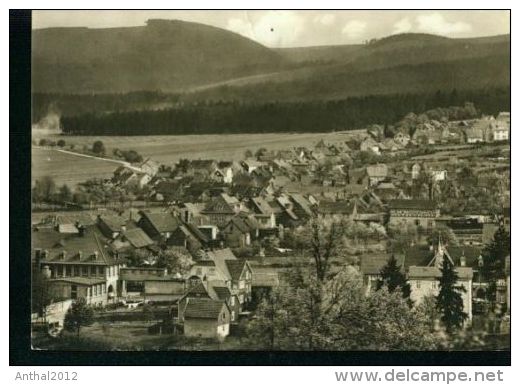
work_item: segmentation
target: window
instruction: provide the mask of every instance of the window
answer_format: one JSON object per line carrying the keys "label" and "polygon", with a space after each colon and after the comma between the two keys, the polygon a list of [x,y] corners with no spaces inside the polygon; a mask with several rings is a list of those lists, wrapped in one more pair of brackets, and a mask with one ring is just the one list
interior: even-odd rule
{"label": "window", "polygon": [[90,297],[91,295],[91,288],[87,288],[87,297]]}
{"label": "window", "polygon": [[432,289],[436,289],[436,283],[434,280],[431,285],[432,285]]}
{"label": "window", "polygon": [[88,276],[88,266],[83,266],[81,267],[82,271],[82,276]]}
{"label": "window", "polygon": [[235,311],[232,311],[231,314],[231,321],[234,321],[235,319]]}
{"label": "window", "polygon": [[77,299],[77,287],[76,285],[72,285],[71,288],[71,299]]}
{"label": "window", "polygon": [[63,276],[63,267],[62,265],[58,265],[57,268],[57,276],[59,277]]}
{"label": "window", "polygon": [[78,276],[82,275],[80,273],[80,267],[78,266],[74,266],[73,268],[74,272],[74,276]]}
{"label": "window", "polygon": [[420,288],[421,286],[421,285],[420,281],[416,281],[416,288]]}
{"label": "window", "polygon": [[97,294],[97,286],[93,286],[93,296],[96,296]]}
{"label": "window", "polygon": [[105,267],[101,266],[100,265],[99,270],[101,276],[105,275]]}
{"label": "window", "polygon": [[68,276],[72,276],[73,272],[71,271],[73,270],[71,266],[66,266],[66,275]]}

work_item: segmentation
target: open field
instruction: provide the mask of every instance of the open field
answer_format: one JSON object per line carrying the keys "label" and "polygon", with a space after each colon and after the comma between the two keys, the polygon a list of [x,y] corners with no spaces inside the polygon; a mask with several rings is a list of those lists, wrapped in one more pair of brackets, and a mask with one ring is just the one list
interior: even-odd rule
{"label": "open field", "polygon": [[34,180],[44,176],[51,176],[58,185],[66,184],[72,187],[81,182],[94,177],[105,178],[110,176],[117,167],[116,163],[93,158],[89,158],[61,152],[53,149],[38,148],[32,147],[32,179]]}
{"label": "open field", "polygon": [[[364,131],[354,131],[346,133],[326,133],[292,134],[288,133],[274,134],[195,135],[175,136],[109,136],[103,137],[81,136],[39,135],[33,132],[33,138],[37,141],[41,138],[47,138],[56,141],[63,138],[66,142],[66,150],[71,144],[80,149],[84,146],[91,147],[94,141],[102,139],[108,155],[115,148],[138,151],[145,158],[150,157],[161,163],[169,165],[176,163],[181,158],[199,159],[210,158],[221,160],[241,160],[244,156],[244,152],[248,149],[254,151],[262,147],[274,150],[286,149],[296,146],[310,146],[315,144],[321,139],[332,142],[344,141],[353,135],[359,135]],[[107,177],[116,169],[117,164],[103,160],[91,159],[63,153],[50,149],[32,148],[32,172],[33,180],[47,174],[52,176],[58,184],[66,183],[72,186],[91,177]]]}

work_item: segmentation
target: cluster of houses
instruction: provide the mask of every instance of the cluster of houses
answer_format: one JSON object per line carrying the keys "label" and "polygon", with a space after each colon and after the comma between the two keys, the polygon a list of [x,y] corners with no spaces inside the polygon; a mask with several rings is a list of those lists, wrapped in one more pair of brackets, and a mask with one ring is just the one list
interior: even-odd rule
{"label": "cluster of houses", "polygon": [[[399,151],[418,140],[400,132],[392,139],[378,142],[372,135],[332,145],[322,140],[312,148],[299,147],[275,152],[265,149],[242,161],[182,160],[172,167],[161,166],[149,159],[138,167],[119,167],[109,182],[113,185],[147,187],[153,206],[140,210],[131,208],[115,212],[71,212],[41,216],[33,222],[32,244],[34,269],[48,278],[47,290],[54,303],[68,303],[80,297],[96,307],[134,298],[171,306],[172,316],[188,336],[222,338],[229,334],[230,327],[250,311],[261,296],[280,284],[280,278],[276,269],[263,266],[239,255],[239,251],[265,244],[264,240],[283,239],[285,232],[304,225],[313,218],[349,220],[367,225],[413,227],[426,235],[439,226],[449,227],[459,240],[460,247],[451,247],[439,241],[436,245],[420,244],[412,245],[396,259],[409,278],[413,300],[418,303],[424,296],[436,293],[439,265],[445,256],[456,268],[461,286],[465,286],[464,305],[470,317],[475,299],[483,299],[486,286],[480,273],[482,265],[481,247],[492,238],[500,220],[509,226],[510,211],[497,218],[484,213],[454,217],[441,214],[439,206],[429,197],[413,200],[409,190],[421,175],[427,174],[434,183],[447,180],[450,174],[446,168],[415,162],[402,162],[400,169],[381,162],[354,168],[351,163],[359,151],[370,151],[374,153]],[[184,274],[156,267],[153,259],[140,266],[129,266],[127,256],[138,251],[153,256],[164,250],[178,250],[193,256],[193,266]],[[390,254],[385,253],[363,253],[359,265],[369,294]],[[496,119],[486,118],[470,123],[473,130],[486,122],[487,138],[500,141],[505,140],[498,127],[509,124],[509,113],[501,113]],[[499,300],[506,303],[508,298],[506,273],[497,293]],[[439,132],[439,127],[424,127],[419,132]],[[263,245],[256,253],[264,254]]]}

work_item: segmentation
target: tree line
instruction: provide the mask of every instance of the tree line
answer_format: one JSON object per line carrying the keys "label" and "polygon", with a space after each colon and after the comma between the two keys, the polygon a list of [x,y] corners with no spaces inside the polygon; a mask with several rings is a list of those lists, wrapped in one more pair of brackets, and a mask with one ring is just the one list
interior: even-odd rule
{"label": "tree line", "polygon": [[393,124],[411,112],[418,114],[434,109],[462,105],[470,100],[481,113],[496,115],[499,111],[510,110],[510,89],[497,88],[482,90],[439,92],[431,94],[410,94],[376,95],[361,97],[353,97],[341,100],[255,103],[246,103],[238,101],[210,101],[187,103],[176,103],[173,108],[150,110],[145,109],[132,111],[90,112],[72,116],[61,116],[61,126],[64,134],[81,135],[176,135],[199,134],[236,133],[303,132],[325,132],[360,129],[372,124]]}

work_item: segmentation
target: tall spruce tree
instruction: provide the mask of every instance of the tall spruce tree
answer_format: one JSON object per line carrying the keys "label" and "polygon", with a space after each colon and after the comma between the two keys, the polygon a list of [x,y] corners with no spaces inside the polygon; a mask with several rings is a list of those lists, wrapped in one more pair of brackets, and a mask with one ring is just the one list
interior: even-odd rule
{"label": "tall spruce tree", "polygon": [[508,254],[510,256],[510,248],[511,242],[510,235],[502,224],[500,224],[491,241],[484,249],[482,254],[483,258],[482,274],[488,283],[488,287],[486,295],[487,299],[493,304],[496,300],[497,280],[505,275],[505,260]]}
{"label": "tall spruce tree", "polygon": [[458,275],[453,266],[447,258],[443,256],[443,262],[441,270],[442,275],[438,280],[440,285],[440,289],[437,298],[436,304],[437,308],[441,314],[441,319],[448,333],[452,333],[453,331],[462,327],[464,322],[468,316],[464,311],[464,306],[461,293],[466,291],[464,287],[456,287]]}
{"label": "tall spruce tree", "polygon": [[489,244],[487,244],[483,251],[483,257],[484,263],[483,268],[483,272],[488,279],[494,279],[502,277],[504,273],[506,255],[510,255],[510,246],[511,244],[510,235],[502,224],[500,225],[495,233],[493,238]]}
{"label": "tall spruce tree", "polygon": [[401,290],[403,298],[410,298],[410,286],[407,280],[405,275],[401,271],[401,266],[398,266],[394,255],[392,254],[387,263],[382,269],[380,273],[380,277],[377,282],[376,290],[380,290],[382,287],[386,286],[389,292],[392,292],[399,288]]}

